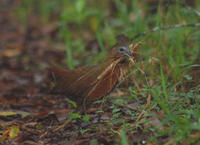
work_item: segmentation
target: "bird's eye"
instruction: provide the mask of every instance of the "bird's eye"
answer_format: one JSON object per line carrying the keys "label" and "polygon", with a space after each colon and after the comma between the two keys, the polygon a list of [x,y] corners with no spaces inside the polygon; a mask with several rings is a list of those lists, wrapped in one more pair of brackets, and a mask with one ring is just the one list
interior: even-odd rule
{"label": "bird's eye", "polygon": [[121,48],[118,50],[122,51],[125,49]]}
{"label": "bird's eye", "polygon": [[121,46],[119,49],[120,52],[123,52],[124,50],[123,46],[122,48]]}

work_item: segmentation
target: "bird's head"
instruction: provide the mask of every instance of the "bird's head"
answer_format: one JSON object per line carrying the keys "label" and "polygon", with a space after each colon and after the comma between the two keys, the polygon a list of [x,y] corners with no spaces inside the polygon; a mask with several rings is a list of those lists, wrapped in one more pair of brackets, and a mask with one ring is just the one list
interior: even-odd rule
{"label": "bird's head", "polygon": [[133,59],[134,57],[129,48],[129,42],[130,42],[129,38],[122,34],[123,35],[118,35],[116,38],[118,43],[113,46],[112,49],[112,50],[110,54],[110,58],[118,59],[119,58],[123,60],[125,59],[129,59],[129,58]]}
{"label": "bird's head", "polygon": [[128,45],[122,44],[117,44],[119,45],[115,45],[112,50],[110,57],[115,59],[122,58],[123,59],[124,58],[125,59],[134,58],[134,57],[129,48]]}

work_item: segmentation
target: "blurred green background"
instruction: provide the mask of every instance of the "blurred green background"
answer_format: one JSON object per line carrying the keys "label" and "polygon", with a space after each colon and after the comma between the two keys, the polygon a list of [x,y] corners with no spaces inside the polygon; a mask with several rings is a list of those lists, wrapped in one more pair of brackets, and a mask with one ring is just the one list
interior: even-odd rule
{"label": "blurred green background", "polygon": [[[93,49],[89,44],[93,42],[97,45],[95,49],[100,49],[100,53],[97,53],[97,58],[88,60],[86,63],[96,63],[104,59],[105,59],[106,49],[116,43],[115,37],[120,34],[125,34],[131,38],[140,32],[147,31],[155,27],[178,24],[195,23],[199,21],[199,17],[190,9],[185,7],[193,7],[199,10],[200,4],[199,0],[181,1],[175,1],[166,0],[162,1],[154,0],[148,0],[144,1],[138,0],[78,0],[59,0],[61,1],[53,0],[48,1],[46,0],[20,0],[15,8],[14,13],[15,17],[25,26],[32,22],[35,19],[39,20],[41,24],[49,23],[53,24],[57,29],[59,33],[56,33],[56,37],[53,41],[60,42],[65,45],[63,49],[66,51],[66,57],[65,61],[69,68],[72,69],[77,65],[81,63],[80,60],[74,59],[89,52],[84,50],[88,44],[89,49]],[[143,41],[142,52],[145,61],[151,57],[155,57],[165,65],[169,69],[168,73],[172,76],[174,80],[181,78],[181,66],[192,64],[193,62],[198,56],[200,41],[199,42],[200,36],[199,28],[193,28],[183,27],[185,28],[169,29],[171,30],[160,31],[143,36],[133,41],[139,41]],[[153,73],[157,73],[154,70]]]}

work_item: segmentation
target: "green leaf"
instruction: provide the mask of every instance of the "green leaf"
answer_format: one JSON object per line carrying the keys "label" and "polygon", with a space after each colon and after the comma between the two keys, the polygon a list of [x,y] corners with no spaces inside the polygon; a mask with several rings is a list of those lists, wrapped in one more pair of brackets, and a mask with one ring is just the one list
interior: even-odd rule
{"label": "green leaf", "polygon": [[129,145],[128,142],[128,140],[126,136],[126,133],[123,128],[121,131],[120,129],[120,133],[121,143],[123,145]]}
{"label": "green leaf", "polygon": [[79,0],[77,1],[75,7],[76,5],[76,11],[77,9],[78,13],[81,13],[83,11],[86,4],[87,3],[83,0]]}
{"label": "green leaf", "polygon": [[81,118],[80,114],[78,113],[72,113],[70,118],[71,120]]}
{"label": "green leaf", "polygon": [[88,115],[84,115],[83,117],[83,121],[88,122],[90,118],[90,116]]}

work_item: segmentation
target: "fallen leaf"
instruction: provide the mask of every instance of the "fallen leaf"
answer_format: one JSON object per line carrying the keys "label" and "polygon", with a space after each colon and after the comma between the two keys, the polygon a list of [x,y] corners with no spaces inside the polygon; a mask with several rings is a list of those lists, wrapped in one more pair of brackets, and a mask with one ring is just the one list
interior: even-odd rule
{"label": "fallen leaf", "polygon": [[11,126],[9,129],[9,137],[13,139],[14,138],[17,136],[19,135],[17,134],[21,131],[20,130],[18,126]]}

